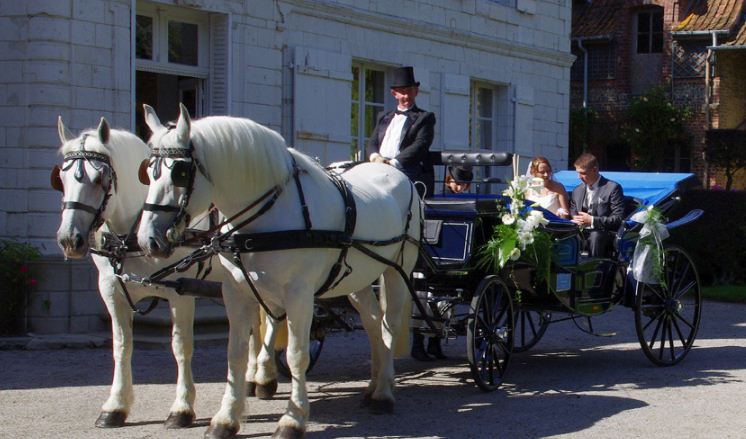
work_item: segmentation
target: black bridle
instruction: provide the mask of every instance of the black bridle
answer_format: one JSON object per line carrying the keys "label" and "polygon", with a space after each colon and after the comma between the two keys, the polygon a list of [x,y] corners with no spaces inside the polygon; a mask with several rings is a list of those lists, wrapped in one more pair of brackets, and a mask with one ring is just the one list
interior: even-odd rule
{"label": "black bridle", "polygon": [[[61,210],[81,210],[93,214],[93,219],[89,227],[89,232],[98,229],[104,222],[103,213],[112,194],[112,189],[116,190],[117,179],[116,174],[108,156],[103,154],[85,150],[85,142],[89,134],[84,134],[80,141],[81,149],[76,151],[70,152],[64,155],[62,168],[56,165],[52,175],[53,185],[64,194],[64,188],[59,177],[60,169],[65,171],[69,170],[77,163],[74,176],[78,182],[82,182],[85,172],[84,164],[87,162],[95,169],[101,171],[106,167],[111,175],[108,183],[102,182],[102,188],[105,194],[102,202],[99,207],[95,207],[75,201],[66,201],[63,199]],[[98,166],[94,162],[102,163]]]}
{"label": "black bridle", "polygon": [[[176,215],[171,225],[167,230],[171,229],[175,230],[181,222],[185,220],[187,224],[190,219],[186,209],[194,189],[194,183],[197,172],[200,172],[209,182],[210,180],[205,169],[193,154],[194,148],[191,141],[188,148],[151,148],[150,158],[147,165],[149,167],[153,167],[153,178],[157,180],[161,177],[162,167],[164,165],[171,170],[171,176],[172,182],[175,187],[186,187],[186,194],[181,197],[177,206],[145,203],[143,207],[143,211],[160,212],[176,212]],[[165,158],[189,160],[187,161],[176,160],[169,168],[164,162]]]}

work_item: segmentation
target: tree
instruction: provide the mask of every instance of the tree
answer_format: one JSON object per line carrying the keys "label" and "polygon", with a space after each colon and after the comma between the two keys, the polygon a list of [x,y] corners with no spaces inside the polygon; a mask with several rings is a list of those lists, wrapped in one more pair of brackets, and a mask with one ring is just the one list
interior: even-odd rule
{"label": "tree", "polygon": [[707,162],[725,171],[726,178],[726,184],[725,188],[727,191],[731,190],[734,176],[738,172],[746,167],[746,131],[735,129],[715,129],[708,130],[706,136],[707,140],[705,148]]}
{"label": "tree", "polygon": [[662,85],[654,88],[644,95],[632,99],[627,111],[625,121],[622,130],[622,137],[630,145],[632,154],[631,161],[631,166],[636,169],[652,171],[666,171],[666,158],[671,157],[674,150],[688,142],[688,136],[684,128],[684,122],[689,118],[691,113],[688,107],[678,108],[673,105],[666,94],[664,86]]}

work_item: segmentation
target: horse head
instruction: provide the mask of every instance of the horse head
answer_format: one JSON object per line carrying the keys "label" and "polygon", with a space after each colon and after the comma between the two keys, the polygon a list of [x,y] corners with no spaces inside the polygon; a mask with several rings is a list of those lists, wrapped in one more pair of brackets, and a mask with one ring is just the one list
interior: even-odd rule
{"label": "horse head", "polygon": [[151,150],[150,159],[143,161],[140,167],[139,176],[142,183],[148,185],[148,192],[137,236],[139,245],[148,255],[156,257],[166,257],[171,255],[175,246],[182,242],[185,229],[191,218],[208,210],[210,201],[206,188],[209,182],[203,167],[195,155],[191,137],[191,119],[187,109],[180,103],[180,115],[176,124],[162,125],[153,108],[145,103],[144,108],[145,120],[152,133],[149,143]]}
{"label": "horse head", "polygon": [[65,256],[69,258],[83,258],[89,250],[88,236],[103,223],[109,197],[116,188],[116,174],[107,155],[102,153],[103,147],[110,140],[110,126],[103,116],[95,133],[88,131],[76,137],[71,134],[59,116],[58,121],[58,131],[64,156],[62,166],[57,165],[53,168],[50,179],[51,186],[63,194],[61,223],[57,233],[57,241]]}

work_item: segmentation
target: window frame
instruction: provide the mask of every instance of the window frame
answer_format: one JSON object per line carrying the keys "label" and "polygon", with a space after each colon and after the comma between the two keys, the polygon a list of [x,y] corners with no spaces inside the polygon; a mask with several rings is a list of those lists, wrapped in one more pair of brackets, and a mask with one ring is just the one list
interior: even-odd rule
{"label": "window frame", "polygon": [[[380,107],[380,111],[375,112],[372,130],[379,113],[386,110],[386,106],[392,101],[388,92],[389,74],[389,69],[383,66],[370,63],[353,61],[351,68],[351,74],[356,67],[358,71],[357,93],[358,101],[353,100],[352,89],[355,84],[354,73],[351,85],[350,108],[351,115],[355,104],[357,104],[357,120],[358,124],[356,132],[352,133],[354,127],[352,125],[353,118],[351,118],[351,123],[350,127],[352,142],[357,142],[357,151],[353,152],[353,144],[350,145],[352,160],[366,160],[365,152],[370,132],[366,136],[365,129],[365,116],[367,107]],[[365,72],[369,70],[382,73],[384,78],[383,85],[381,92],[384,100],[380,103],[366,100],[365,90],[366,86],[365,77]]]}
{"label": "window frame", "polygon": [[[478,81],[472,81],[470,88],[469,137],[469,148],[473,151],[481,149],[496,150],[498,142],[497,129],[499,122],[498,117],[497,94],[496,85]],[[479,120],[487,120],[491,123],[490,135],[491,141],[489,146],[480,146],[475,144],[477,138],[479,134],[479,124],[474,122]],[[480,90],[489,90],[491,95],[491,115],[489,118],[477,114],[479,107],[478,103]]]}
{"label": "window frame", "polygon": [[[638,55],[647,54],[659,54],[663,53],[664,40],[664,15],[662,7],[648,8],[638,11],[636,15],[635,40],[635,51]],[[640,42],[641,35],[646,35],[646,50],[641,51]],[[641,21],[644,15],[647,21],[644,33],[640,31]],[[656,35],[660,36],[660,47],[653,47],[653,42]],[[660,17],[660,30],[654,30],[657,19],[656,17]]]}
{"label": "window frame", "polygon": [[[135,57],[136,69],[156,73],[163,73],[184,76],[189,76],[201,79],[207,79],[209,75],[209,63],[210,29],[209,16],[203,12],[138,2],[136,7],[135,16],[149,16],[153,21],[153,35],[152,60]],[[197,57],[198,61],[196,66],[168,62],[168,21],[175,21],[197,25],[198,45]]]}

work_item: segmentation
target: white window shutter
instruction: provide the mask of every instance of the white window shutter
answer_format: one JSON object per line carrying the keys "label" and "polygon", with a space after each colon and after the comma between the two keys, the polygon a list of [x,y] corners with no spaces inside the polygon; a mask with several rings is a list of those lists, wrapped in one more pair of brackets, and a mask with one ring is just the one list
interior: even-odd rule
{"label": "white window shutter", "polygon": [[441,109],[441,114],[438,118],[441,129],[443,150],[465,150],[469,149],[469,117],[470,95],[470,81],[468,76],[444,73],[442,80],[442,89],[443,95]]}
{"label": "white window shutter", "polygon": [[230,48],[231,36],[231,24],[230,15],[222,14],[213,14],[210,18],[210,69],[208,101],[208,113],[214,115],[225,115],[230,114],[231,108],[230,94],[231,64]]}
{"label": "white window shutter", "polygon": [[352,77],[351,66],[352,60],[349,53],[332,52],[313,48],[295,47],[294,72],[293,120],[294,133],[292,141],[293,146],[311,156],[319,159],[322,164],[328,164],[337,161],[350,160],[352,139],[350,127],[351,121],[351,93]]}

